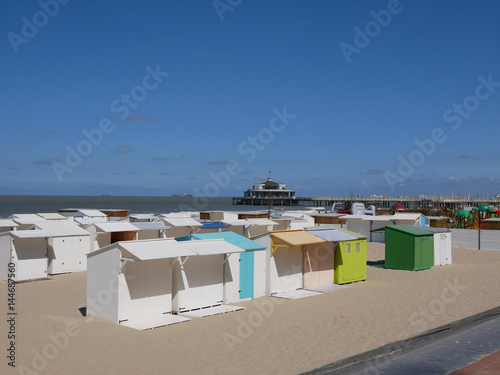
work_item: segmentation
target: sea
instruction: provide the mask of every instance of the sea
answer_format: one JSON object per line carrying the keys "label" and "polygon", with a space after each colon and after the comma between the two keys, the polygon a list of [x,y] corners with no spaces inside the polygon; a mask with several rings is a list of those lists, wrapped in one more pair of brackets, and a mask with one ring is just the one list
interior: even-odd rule
{"label": "sea", "polygon": [[5,196],[0,196],[0,217],[5,218],[13,214],[58,212],[59,209],[77,208],[78,209],[129,209],[129,214],[146,213],[156,214],[183,211],[210,211],[214,210],[231,211],[236,211],[266,209],[268,207],[254,206],[242,206],[232,205],[232,199],[228,197],[162,197],[128,196],[48,196],[44,195],[40,196],[33,195],[29,196]]}

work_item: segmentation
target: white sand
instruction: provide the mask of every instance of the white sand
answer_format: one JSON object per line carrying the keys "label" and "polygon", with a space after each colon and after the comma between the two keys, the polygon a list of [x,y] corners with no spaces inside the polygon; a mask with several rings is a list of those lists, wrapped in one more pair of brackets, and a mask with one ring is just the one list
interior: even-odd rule
{"label": "white sand", "polygon": [[[323,295],[292,301],[266,297],[242,303],[247,309],[243,311],[193,320],[189,322],[147,331],[138,331],[90,316],[83,318],[78,309],[85,306],[86,272],[51,277],[50,280],[17,284],[17,365],[26,366],[21,374],[173,374],[295,374],[313,369],[329,363],[427,330],[495,307],[500,304],[500,252],[454,248],[452,265],[416,272],[393,270],[368,267],[368,281],[356,283],[350,288]],[[7,283],[1,280],[0,285],[0,346],[5,354],[8,346],[7,331]],[[384,244],[370,243],[368,247],[368,260],[380,260],[384,258]],[[57,354],[53,352],[49,335],[68,338],[68,342],[62,342]],[[7,358],[2,354],[0,361],[0,374],[16,374],[7,365]],[[33,361],[43,351],[49,358],[46,363]],[[63,333],[68,324],[74,329],[72,338]],[[257,308],[264,305],[273,310],[264,314]],[[43,371],[28,372],[27,368],[33,369],[33,364]],[[225,337],[234,339],[231,348],[225,341]]]}

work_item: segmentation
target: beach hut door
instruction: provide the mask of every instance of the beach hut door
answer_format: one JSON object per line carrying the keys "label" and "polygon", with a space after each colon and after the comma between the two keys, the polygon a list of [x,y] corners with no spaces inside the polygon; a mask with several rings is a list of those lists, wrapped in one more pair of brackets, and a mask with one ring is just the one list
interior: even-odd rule
{"label": "beach hut door", "polygon": [[254,296],[254,251],[248,251],[240,254],[240,280],[239,299],[251,298],[255,297]]}

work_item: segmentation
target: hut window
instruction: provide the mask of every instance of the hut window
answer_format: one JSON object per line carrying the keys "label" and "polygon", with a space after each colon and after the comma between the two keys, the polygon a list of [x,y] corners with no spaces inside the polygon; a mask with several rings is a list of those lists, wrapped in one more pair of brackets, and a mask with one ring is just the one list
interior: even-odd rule
{"label": "hut window", "polygon": [[349,253],[350,253],[350,244],[347,244],[346,247],[346,252]]}
{"label": "hut window", "polygon": [[358,242],[356,245],[356,252],[359,253],[360,251],[360,245]]}

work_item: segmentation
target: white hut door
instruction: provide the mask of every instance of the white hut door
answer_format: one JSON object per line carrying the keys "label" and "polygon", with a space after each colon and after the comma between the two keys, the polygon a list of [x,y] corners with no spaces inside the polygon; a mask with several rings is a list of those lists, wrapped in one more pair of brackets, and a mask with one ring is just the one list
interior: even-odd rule
{"label": "white hut door", "polygon": [[29,266],[29,278],[32,279],[43,278],[47,276],[47,253],[48,249],[46,240],[39,238],[31,238],[33,239],[28,239],[26,244],[29,250],[29,258],[28,262]]}

